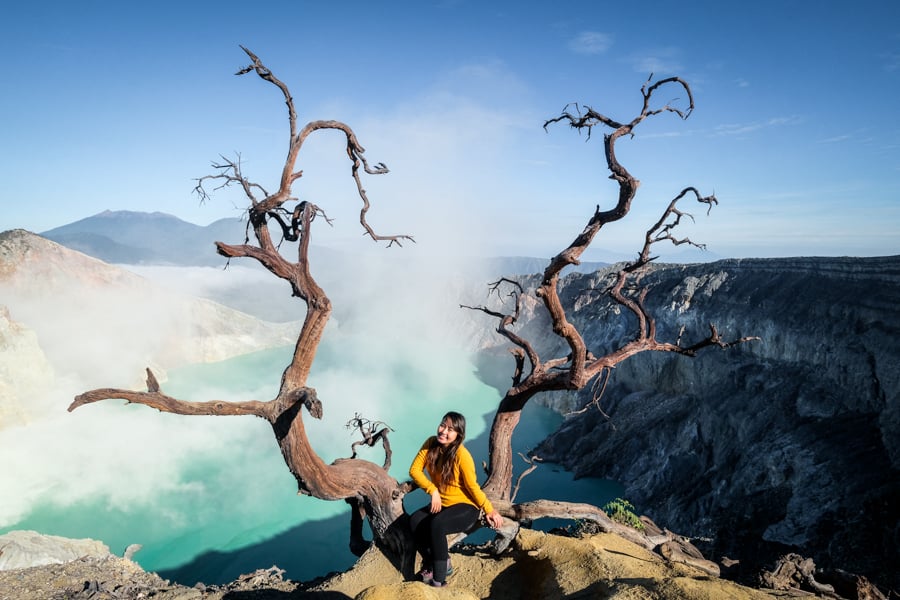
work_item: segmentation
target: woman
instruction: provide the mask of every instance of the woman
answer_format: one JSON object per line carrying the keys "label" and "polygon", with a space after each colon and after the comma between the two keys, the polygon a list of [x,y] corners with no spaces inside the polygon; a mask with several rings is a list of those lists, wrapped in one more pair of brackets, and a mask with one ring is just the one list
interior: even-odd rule
{"label": "woman", "polygon": [[463,445],[465,437],[465,416],[456,412],[447,412],[437,429],[437,435],[427,439],[412,462],[409,473],[415,483],[431,496],[430,504],[413,513],[409,519],[417,547],[423,559],[423,566],[420,574],[425,582],[437,587],[445,586],[449,556],[447,534],[465,531],[476,524],[482,510],[489,525],[496,529],[502,525],[503,517],[495,510],[477,482],[473,457]]}

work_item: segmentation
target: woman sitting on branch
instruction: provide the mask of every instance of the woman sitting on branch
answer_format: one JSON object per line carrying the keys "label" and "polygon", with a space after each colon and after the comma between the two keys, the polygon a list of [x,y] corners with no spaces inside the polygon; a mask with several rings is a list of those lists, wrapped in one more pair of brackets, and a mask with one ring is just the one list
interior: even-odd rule
{"label": "woman sitting on branch", "polygon": [[463,414],[451,411],[444,416],[435,435],[425,441],[412,463],[409,473],[415,483],[431,496],[430,504],[419,509],[409,517],[417,548],[423,559],[420,574],[422,580],[436,587],[444,587],[448,575],[449,555],[447,535],[468,530],[476,525],[483,511],[488,525],[495,529],[502,525],[503,517],[495,510],[477,482],[474,461],[469,451],[463,446],[466,424]]}

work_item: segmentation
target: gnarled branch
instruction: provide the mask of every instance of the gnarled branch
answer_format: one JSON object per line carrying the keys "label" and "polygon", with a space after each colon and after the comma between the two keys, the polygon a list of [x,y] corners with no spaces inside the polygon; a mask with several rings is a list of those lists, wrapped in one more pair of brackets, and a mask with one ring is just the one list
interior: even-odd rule
{"label": "gnarled branch", "polygon": [[163,393],[154,374],[147,367],[147,392],[112,388],[102,388],[89,391],[76,396],[67,409],[69,413],[82,406],[104,400],[121,399],[128,403],[141,404],[168,413],[192,416],[229,416],[252,415],[274,422],[280,415],[297,403],[302,403],[314,418],[322,418],[321,405],[313,388],[299,388],[270,401],[259,401],[253,400],[236,402],[232,401],[213,400],[204,402],[179,400]]}
{"label": "gnarled branch", "polygon": [[369,447],[373,447],[380,438],[385,454],[385,459],[383,467],[387,472],[391,465],[392,453],[387,433],[394,430],[381,421],[372,421],[362,417],[358,413],[344,426],[349,429],[358,429],[363,439],[355,442],[351,445],[352,459],[357,457],[356,447],[360,445],[365,445]]}

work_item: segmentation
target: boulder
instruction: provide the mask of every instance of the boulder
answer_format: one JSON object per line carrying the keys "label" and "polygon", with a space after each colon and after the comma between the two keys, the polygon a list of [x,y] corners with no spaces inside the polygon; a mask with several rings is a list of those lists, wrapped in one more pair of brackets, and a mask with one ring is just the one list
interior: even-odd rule
{"label": "boulder", "polygon": [[103,558],[111,555],[108,545],[94,539],[72,539],[25,530],[19,530],[0,535],[0,570],[21,569],[43,565],[64,563],[84,557]]}

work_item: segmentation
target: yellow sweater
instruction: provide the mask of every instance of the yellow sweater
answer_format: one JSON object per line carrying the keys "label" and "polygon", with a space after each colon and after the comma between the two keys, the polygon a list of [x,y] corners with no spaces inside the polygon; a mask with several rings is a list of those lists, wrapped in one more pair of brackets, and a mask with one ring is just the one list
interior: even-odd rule
{"label": "yellow sweater", "polygon": [[451,481],[446,485],[441,486],[440,473],[433,473],[428,469],[426,478],[426,457],[428,450],[436,437],[432,436],[424,443],[414,459],[408,473],[417,485],[430,495],[436,488],[440,490],[442,508],[461,503],[468,503],[482,510],[487,514],[493,512],[493,507],[477,482],[474,461],[469,451],[462,445],[458,448]]}

